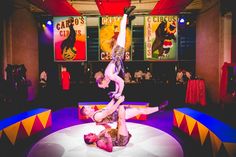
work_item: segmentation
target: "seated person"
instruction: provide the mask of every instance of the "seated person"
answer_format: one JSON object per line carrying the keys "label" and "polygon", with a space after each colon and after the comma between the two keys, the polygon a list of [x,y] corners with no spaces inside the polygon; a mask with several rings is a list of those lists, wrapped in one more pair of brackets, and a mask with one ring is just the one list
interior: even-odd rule
{"label": "seated person", "polygon": [[177,73],[176,78],[176,84],[186,84],[189,79],[191,79],[191,75],[190,72],[189,72],[184,69],[182,69],[180,68]]}
{"label": "seated person", "polygon": [[144,74],[142,70],[139,70],[135,72],[134,75],[134,76],[136,83],[140,83],[141,81],[142,79],[143,81],[143,74]]}
{"label": "seated person", "polygon": [[126,72],[124,76],[124,83],[131,83],[132,79],[132,77],[130,73],[131,72]]}
{"label": "seated person", "polygon": [[144,73],[144,79],[147,80],[151,80],[152,79],[152,75],[151,72],[147,71],[148,72]]}

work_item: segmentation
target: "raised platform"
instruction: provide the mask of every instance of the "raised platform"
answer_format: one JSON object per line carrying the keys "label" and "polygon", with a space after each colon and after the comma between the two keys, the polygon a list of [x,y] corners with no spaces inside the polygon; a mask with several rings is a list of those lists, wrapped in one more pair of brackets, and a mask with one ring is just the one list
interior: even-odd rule
{"label": "raised platform", "polygon": [[17,140],[23,138],[30,136],[35,133],[48,127],[52,125],[51,110],[49,109],[43,108],[40,108],[36,109],[24,112],[2,120],[0,122],[0,141],[3,142],[10,142],[13,146]]}
{"label": "raised platform", "polygon": [[181,130],[196,140],[199,141],[202,146],[207,148],[211,154],[209,155],[213,157],[219,156],[236,157],[236,129],[231,127],[228,125],[204,113],[194,110],[190,108],[176,108],[178,109],[174,109],[174,118],[173,125]]}
{"label": "raised platform", "polygon": [[[98,110],[103,108],[110,102],[79,102],[78,105],[78,115],[79,119],[87,119],[90,117],[80,115],[80,112],[79,112],[82,107],[86,105],[89,105],[96,110]],[[149,103],[147,102],[125,102],[127,101],[123,102],[123,105],[127,106],[125,107],[138,108],[144,108],[149,106]],[[147,115],[146,115],[140,114],[142,115],[138,115],[135,117],[131,119],[141,120],[145,120],[147,119]]]}

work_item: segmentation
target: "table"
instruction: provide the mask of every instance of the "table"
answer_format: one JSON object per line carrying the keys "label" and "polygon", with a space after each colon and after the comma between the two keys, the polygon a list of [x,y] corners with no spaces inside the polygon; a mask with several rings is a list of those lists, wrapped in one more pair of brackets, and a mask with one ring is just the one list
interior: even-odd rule
{"label": "table", "polygon": [[196,79],[194,80],[188,80],[186,92],[185,103],[190,104],[200,104],[201,106],[205,106],[206,104],[206,98],[205,85],[205,81],[202,79]]}

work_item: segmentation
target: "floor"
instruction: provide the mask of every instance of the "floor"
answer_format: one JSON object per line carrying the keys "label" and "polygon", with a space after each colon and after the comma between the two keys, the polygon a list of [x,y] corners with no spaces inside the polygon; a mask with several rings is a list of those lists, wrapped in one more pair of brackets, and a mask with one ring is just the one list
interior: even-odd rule
{"label": "floor", "polygon": [[[2,157],[27,157],[30,151],[37,142],[53,133],[61,130],[68,127],[77,126],[81,124],[86,124],[91,122],[91,120],[78,120],[78,111],[77,106],[61,106],[61,108],[53,110],[52,116],[53,120],[53,124],[51,127],[44,130],[28,138],[16,142],[15,146],[5,145],[1,143],[0,153]],[[128,120],[128,122],[135,123],[145,126],[152,127],[164,132],[171,137],[177,141],[182,148],[184,157],[209,157],[208,151],[204,149],[195,141],[183,133],[179,130],[173,127],[172,122],[173,124],[173,108],[171,107],[163,111],[155,113],[148,115],[148,120]],[[1,154],[6,154],[4,155]]]}
{"label": "floor", "polygon": [[[37,156],[48,157],[56,156],[71,157],[78,157],[78,155],[81,157],[119,157],[130,156],[141,157],[145,156],[152,157],[173,157],[173,153],[177,157],[183,157],[183,151],[181,146],[178,141],[167,133],[159,129],[149,126],[137,123],[129,122],[126,123],[129,132],[132,136],[128,143],[125,147],[113,147],[112,152],[108,152],[101,149],[92,144],[90,145],[85,144],[83,136],[91,132],[98,134],[101,130],[105,129],[100,125],[96,125],[93,121],[92,123],[88,123],[76,125],[59,130],[43,138],[36,143],[31,149],[27,157],[33,157]],[[111,125],[114,129],[116,127],[116,123],[112,123]]]}

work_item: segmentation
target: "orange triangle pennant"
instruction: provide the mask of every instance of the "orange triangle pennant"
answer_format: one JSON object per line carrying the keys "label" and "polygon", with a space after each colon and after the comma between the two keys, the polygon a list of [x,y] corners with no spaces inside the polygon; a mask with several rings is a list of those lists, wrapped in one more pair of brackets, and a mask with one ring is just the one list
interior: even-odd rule
{"label": "orange triangle pennant", "polygon": [[180,112],[175,109],[174,110],[174,116],[175,116],[178,127],[179,127],[183,119],[184,115],[184,114]]}
{"label": "orange triangle pennant", "polygon": [[189,134],[190,136],[192,132],[196,122],[196,120],[191,117],[186,115],[186,119],[189,132]]}
{"label": "orange triangle pennant", "polygon": [[140,114],[134,117],[137,119],[138,121],[141,115]]}
{"label": "orange triangle pennant", "polygon": [[220,147],[222,143],[220,139],[212,132],[210,130],[210,138],[213,152],[213,156],[216,156],[218,151],[220,150]]}
{"label": "orange triangle pennant", "polygon": [[207,129],[209,128],[207,128],[203,125],[197,121],[199,133],[200,137],[201,145],[203,145],[206,139],[207,134],[209,130]]}
{"label": "orange triangle pennant", "polygon": [[49,110],[44,112],[36,115],[38,116],[38,117],[44,128],[45,128],[48,121],[49,115],[51,114],[51,110]]}
{"label": "orange triangle pennant", "polygon": [[34,124],[36,115],[35,115],[33,116],[32,116],[23,120],[22,119],[22,124],[24,128],[25,129],[28,136],[30,136],[30,135],[33,125]]}
{"label": "orange triangle pennant", "polygon": [[3,130],[6,135],[12,144],[15,144],[16,138],[19,130],[20,122],[18,122],[16,123],[12,125],[11,125]]}

